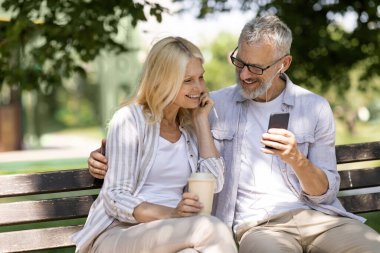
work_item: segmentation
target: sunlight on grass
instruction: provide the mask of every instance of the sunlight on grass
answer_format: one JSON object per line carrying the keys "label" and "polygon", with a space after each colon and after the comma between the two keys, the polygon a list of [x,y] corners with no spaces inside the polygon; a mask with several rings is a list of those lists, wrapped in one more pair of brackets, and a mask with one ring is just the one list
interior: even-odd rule
{"label": "sunlight on grass", "polygon": [[[67,156],[61,158],[53,159],[47,155],[41,155],[41,158],[33,157],[33,161],[24,159],[22,153],[20,153],[20,160],[13,162],[14,161],[6,162],[0,162],[0,174],[9,174],[28,173],[61,170],[84,168],[87,168],[87,156],[82,158],[79,158],[80,156],[69,158]],[[56,143],[62,140],[71,140],[72,136],[85,137],[84,140],[74,140],[81,144],[88,140],[94,143],[100,143],[101,139],[104,138],[104,134],[101,128],[97,127],[91,127],[87,128],[73,129],[68,129],[48,134],[61,137],[59,139],[57,142],[57,138],[52,137],[50,143],[63,144],[61,143]],[[61,151],[57,148],[57,153],[62,152],[65,152],[64,147]],[[54,149],[44,148],[47,150],[53,150]],[[71,145],[70,141],[67,142]],[[69,137],[65,139],[66,136]]]}
{"label": "sunlight on grass", "polygon": [[377,122],[367,122],[369,123],[358,122],[356,126],[356,130],[354,134],[350,134],[345,126],[342,122],[338,121],[336,121],[336,131],[337,129],[336,138],[336,145],[345,144],[358,143],[365,142],[380,141],[380,131],[378,131],[379,127],[379,123]]}
{"label": "sunlight on grass", "polygon": [[41,172],[50,171],[63,170],[83,168],[87,168],[87,159],[83,158],[84,159],[70,159],[54,160],[36,161],[14,162],[4,163],[0,163],[0,174],[13,174],[26,173]]}
{"label": "sunlight on grass", "polygon": [[101,140],[103,138],[105,138],[106,132],[105,134],[105,129],[98,127],[91,127],[87,128],[83,128],[77,129],[78,128],[72,129],[67,129],[57,132],[54,133],[60,135],[64,135],[68,134],[71,135],[75,135],[93,138]]}

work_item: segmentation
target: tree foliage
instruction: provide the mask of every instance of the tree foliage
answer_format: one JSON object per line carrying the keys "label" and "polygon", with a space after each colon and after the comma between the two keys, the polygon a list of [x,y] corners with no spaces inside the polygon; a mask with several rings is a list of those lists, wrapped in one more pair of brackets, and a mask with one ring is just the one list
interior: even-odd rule
{"label": "tree foliage", "polygon": [[[378,76],[380,67],[380,4],[378,0],[355,0],[351,1],[335,0],[285,0],[265,0],[261,1],[253,0],[240,0],[236,1],[222,0],[199,0],[191,2],[192,7],[198,9],[198,18],[203,18],[210,14],[224,12],[236,8],[243,10],[247,14],[258,11],[258,15],[274,14],[280,17],[292,30],[294,39],[292,49],[293,65],[287,72],[297,84],[325,92],[331,89],[341,94],[351,86],[349,75],[350,70],[360,67],[364,70],[360,74],[358,89],[365,91],[378,88],[370,82],[374,77]],[[336,18],[351,15],[355,21],[351,30],[344,29]],[[178,2],[186,2],[186,0],[174,0]],[[188,7],[191,3],[187,1]]]}
{"label": "tree foliage", "polygon": [[217,38],[209,44],[206,48],[202,50],[205,56],[205,78],[207,82],[207,85],[210,90],[216,90],[231,84],[235,83],[235,69],[232,64],[229,64],[229,53],[233,48],[236,44],[236,38],[232,35],[227,33],[223,33],[218,34]]}
{"label": "tree foliage", "polygon": [[119,23],[123,18],[129,18],[132,26],[136,26],[138,22],[146,21],[146,11],[160,22],[163,14],[166,10],[162,5],[145,0],[141,1],[123,0],[85,0],[81,1],[71,0],[3,0],[1,6],[10,16],[9,20],[0,22],[0,90],[3,84],[7,84],[29,90],[36,90],[49,91],[53,87],[61,84],[63,79],[70,76],[74,73],[85,73],[80,63],[92,61],[103,50],[117,52],[125,52],[131,49],[122,40],[118,40],[117,36],[119,29],[130,29],[130,27],[121,27]]}
{"label": "tree foliage", "polygon": [[[74,72],[85,73],[78,63],[91,61],[103,50],[119,52],[128,51],[128,46],[117,40],[116,36],[120,27],[119,23],[122,18],[130,17],[132,26],[146,19],[146,14],[154,16],[160,21],[165,8],[161,5],[148,0],[85,0],[81,1],[67,0],[2,0],[1,8],[11,14],[9,22],[0,22],[0,89],[2,84],[17,85],[24,89],[47,89],[61,83],[62,78],[70,76]],[[215,0],[211,1],[205,0],[171,0],[182,3],[183,8],[196,10],[200,19],[214,13],[219,13],[238,8],[249,14],[258,12],[258,15],[275,14],[285,21],[293,31],[294,37],[292,52],[294,65],[288,71],[294,81],[300,85],[324,91],[332,88],[341,93],[351,86],[348,71],[359,66],[364,69],[360,75],[359,89],[377,88],[370,84],[371,79],[377,75],[380,68],[380,11],[379,0],[355,0],[351,1],[333,0],[285,0]],[[347,32],[335,19],[339,16],[350,15],[356,17],[353,29]]]}

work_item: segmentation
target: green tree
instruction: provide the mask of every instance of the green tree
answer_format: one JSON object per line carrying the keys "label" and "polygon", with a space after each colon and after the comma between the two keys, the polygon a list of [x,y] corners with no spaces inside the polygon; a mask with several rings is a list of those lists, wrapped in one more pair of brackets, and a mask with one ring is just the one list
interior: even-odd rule
{"label": "green tree", "polygon": [[86,0],[82,1],[62,0],[3,0],[1,6],[10,16],[8,22],[0,22],[0,88],[4,84],[20,87],[22,89],[38,89],[47,92],[53,87],[62,83],[63,78],[69,77],[74,73],[85,74],[81,63],[94,60],[102,50],[111,51],[116,53],[128,51],[129,47],[118,40],[116,35],[121,27],[118,23],[124,18],[130,18],[132,26],[136,26],[138,22],[146,21],[146,16],[144,12],[144,8],[148,10],[150,15],[155,16],[159,22],[165,9],[160,5],[149,1],[113,0]]}

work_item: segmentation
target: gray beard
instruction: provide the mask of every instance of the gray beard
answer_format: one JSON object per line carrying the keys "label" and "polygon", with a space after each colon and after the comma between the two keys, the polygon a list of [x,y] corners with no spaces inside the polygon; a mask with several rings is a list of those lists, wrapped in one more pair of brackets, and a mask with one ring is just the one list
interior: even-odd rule
{"label": "gray beard", "polygon": [[237,82],[240,88],[240,92],[241,94],[244,98],[253,100],[260,96],[264,94],[269,90],[272,85],[272,80],[262,83],[260,86],[255,89],[256,90],[250,91],[244,90],[241,84],[241,82],[239,78],[237,78]]}
{"label": "gray beard", "polygon": [[271,87],[274,79],[279,72],[275,73],[270,79],[265,82],[264,82],[258,87],[255,90],[251,91],[247,91],[243,89],[238,73],[236,73],[236,80],[240,88],[240,92],[241,94],[244,98],[253,100],[262,95],[266,93]]}

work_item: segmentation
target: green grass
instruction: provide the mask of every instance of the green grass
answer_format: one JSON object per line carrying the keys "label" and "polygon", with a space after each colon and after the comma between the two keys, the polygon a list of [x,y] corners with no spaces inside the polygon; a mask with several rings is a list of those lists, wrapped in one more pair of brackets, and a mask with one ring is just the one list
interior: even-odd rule
{"label": "green grass", "polygon": [[101,139],[104,138],[104,130],[103,128],[95,127],[89,127],[87,128],[82,128],[76,129],[78,128],[72,129],[66,129],[55,133],[55,134],[64,135],[68,135],[66,134],[73,135],[77,135],[85,137],[91,137],[89,138],[99,139],[99,145]]}
{"label": "green grass", "polygon": [[373,212],[360,214],[360,216],[361,216],[367,219],[366,224],[374,229],[379,233],[380,233],[380,211],[376,212]]}
{"label": "green grass", "polygon": [[26,224],[20,225],[6,226],[0,227],[0,232],[16,231],[20,230],[33,229],[42,228],[46,228],[55,227],[63,225],[69,226],[76,225],[84,224],[85,220],[85,218],[78,218],[80,219],[76,219],[61,221],[55,221],[41,222],[33,224]]}
{"label": "green grass", "polygon": [[379,122],[369,122],[365,123],[361,122],[357,122],[356,126],[355,131],[353,134],[349,133],[346,127],[342,122],[338,121],[336,121],[336,143],[337,145],[341,144],[345,144],[358,143],[365,142],[380,141],[380,139]]}
{"label": "green grass", "polygon": [[0,174],[11,174],[28,173],[41,172],[50,171],[63,170],[83,168],[87,168],[87,158],[79,158],[77,159],[72,159],[50,160],[32,161],[12,162],[4,163],[0,163]]}
{"label": "green grass", "polygon": [[[0,162],[0,174],[10,174],[29,173],[51,171],[60,170],[64,170],[82,168],[87,168],[87,157],[82,158],[68,159],[55,159],[57,160],[42,159],[38,161],[31,161],[9,162],[4,163]],[[104,138],[104,130],[99,127],[88,127],[90,128],[68,129],[53,133],[56,135],[64,136],[66,135],[71,136],[79,136],[91,138],[99,141],[99,147],[102,138]]]}

